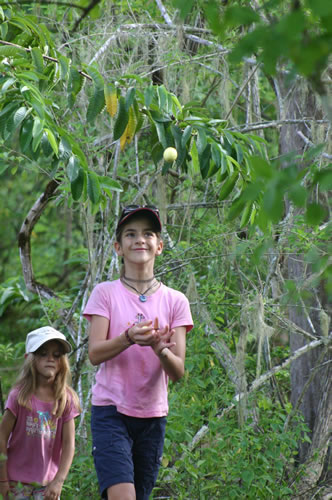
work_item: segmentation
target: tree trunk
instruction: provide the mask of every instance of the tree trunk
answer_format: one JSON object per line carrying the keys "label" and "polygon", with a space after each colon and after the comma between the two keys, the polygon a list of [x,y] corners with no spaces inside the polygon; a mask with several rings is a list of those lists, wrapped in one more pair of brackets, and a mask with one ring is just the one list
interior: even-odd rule
{"label": "tree trunk", "polygon": [[[294,361],[291,367],[291,400],[293,407],[300,410],[310,430],[311,444],[307,442],[299,443],[299,461],[310,465],[311,474],[306,474],[305,483],[307,489],[315,486],[320,480],[324,467],[328,461],[329,431],[328,427],[331,426],[332,405],[331,386],[331,366],[328,362],[331,358],[322,347],[309,352]],[[313,93],[304,82],[294,82],[291,88],[286,86],[284,81],[278,81],[276,85],[280,109],[281,119],[302,119],[306,117],[321,119],[321,110],[316,101]],[[319,313],[321,309],[325,307],[325,297],[317,290],[307,288],[311,298],[294,300],[289,305],[289,316],[290,320],[306,331],[318,338],[322,336]],[[285,154],[294,151],[301,156],[306,146],[298,132],[312,140],[312,133],[311,124],[307,121],[300,124],[286,124],[281,127],[280,134],[280,153]],[[292,254],[287,258],[286,269],[287,278],[295,283],[299,292],[304,291],[306,278],[311,274],[310,267],[301,254]],[[290,343],[291,353],[306,344],[308,340],[298,333],[290,333]],[[290,203],[286,202],[286,215],[293,209]],[[294,211],[293,216],[299,215]]]}

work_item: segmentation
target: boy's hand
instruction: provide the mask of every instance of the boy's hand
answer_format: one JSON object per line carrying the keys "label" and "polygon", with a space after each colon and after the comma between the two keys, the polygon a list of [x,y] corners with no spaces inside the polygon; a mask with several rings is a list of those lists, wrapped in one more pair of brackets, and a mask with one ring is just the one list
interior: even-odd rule
{"label": "boy's hand", "polygon": [[153,325],[151,320],[150,320],[135,324],[129,328],[128,333],[131,339],[137,344],[141,346],[148,346],[152,345],[155,341],[156,337],[158,337],[158,332]]}
{"label": "boy's hand", "polygon": [[176,345],[176,343],[171,341],[171,337],[174,335],[175,331],[174,329],[169,329],[169,328],[168,324],[163,328],[158,330],[158,335],[155,339],[155,341],[152,346],[153,349],[157,356],[161,355],[162,350],[166,348],[170,348]]}

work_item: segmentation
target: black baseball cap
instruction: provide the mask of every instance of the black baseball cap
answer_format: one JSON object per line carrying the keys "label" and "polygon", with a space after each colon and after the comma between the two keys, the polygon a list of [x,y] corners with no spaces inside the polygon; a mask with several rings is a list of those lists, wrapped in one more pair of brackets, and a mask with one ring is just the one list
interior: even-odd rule
{"label": "black baseball cap", "polygon": [[161,232],[162,227],[160,219],[160,216],[158,208],[152,205],[141,206],[139,205],[129,205],[124,207],[119,220],[117,227],[116,232],[118,232],[121,226],[131,218],[134,214],[141,213],[142,215],[146,215],[152,219],[158,231]]}

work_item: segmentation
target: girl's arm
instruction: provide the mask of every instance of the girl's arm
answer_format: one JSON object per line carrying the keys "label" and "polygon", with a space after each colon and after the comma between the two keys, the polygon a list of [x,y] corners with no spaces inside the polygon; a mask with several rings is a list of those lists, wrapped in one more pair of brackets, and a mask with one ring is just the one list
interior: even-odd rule
{"label": "girl's arm", "polygon": [[47,486],[45,490],[44,497],[45,500],[50,500],[55,498],[59,498],[62,490],[63,484],[69,472],[72,461],[74,456],[75,448],[75,425],[74,418],[64,423],[62,430],[62,449],[60,462],[58,470],[54,478]]}
{"label": "girl's arm", "polygon": [[9,437],[14,427],[16,420],[16,418],[10,410],[6,409],[3,416],[2,420],[0,424],[0,498],[5,498],[9,490],[9,487],[7,471],[7,445]]}
{"label": "girl's arm", "polygon": [[[153,346],[154,351],[158,356],[164,370],[172,381],[175,382],[184,376],[185,368],[186,342],[186,327],[182,326],[183,327],[177,327],[170,331],[167,327],[159,331],[160,335],[160,341]],[[166,347],[164,346],[170,343],[175,343],[170,347]]]}

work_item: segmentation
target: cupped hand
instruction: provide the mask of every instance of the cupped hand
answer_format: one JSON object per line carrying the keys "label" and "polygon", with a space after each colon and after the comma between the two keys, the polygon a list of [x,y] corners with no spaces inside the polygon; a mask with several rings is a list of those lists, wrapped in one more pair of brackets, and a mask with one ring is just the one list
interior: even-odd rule
{"label": "cupped hand", "polygon": [[141,346],[149,346],[153,345],[156,340],[159,336],[159,332],[154,326],[152,320],[148,320],[140,323],[135,324],[129,328],[128,333],[132,341]]}
{"label": "cupped hand", "polygon": [[153,349],[155,353],[159,356],[162,350],[166,348],[170,348],[176,345],[176,343],[172,341],[171,340],[172,336],[174,335],[175,331],[174,329],[170,329],[168,325],[167,325],[163,328],[158,330],[158,336],[156,336],[155,340],[152,346]]}

